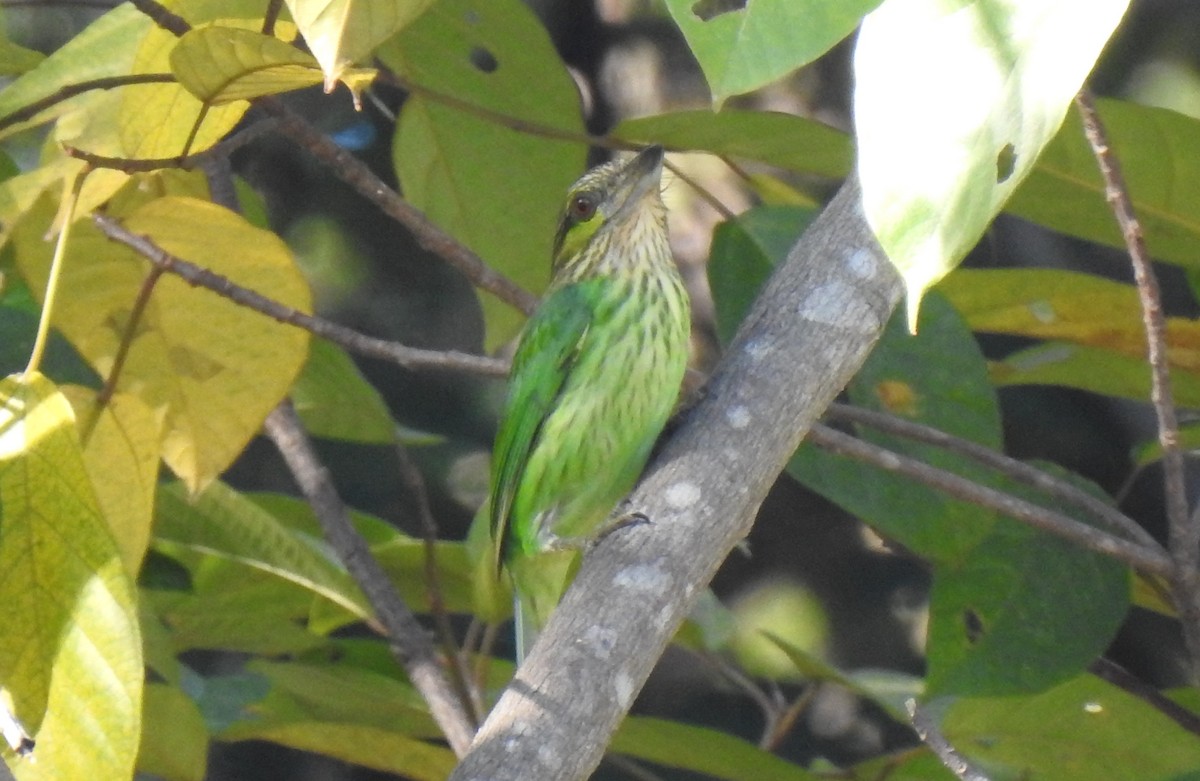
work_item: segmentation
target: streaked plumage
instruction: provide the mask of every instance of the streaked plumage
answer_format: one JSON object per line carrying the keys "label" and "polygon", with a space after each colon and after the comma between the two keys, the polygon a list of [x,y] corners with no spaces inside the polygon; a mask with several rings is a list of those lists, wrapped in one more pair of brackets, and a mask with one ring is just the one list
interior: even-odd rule
{"label": "streaked plumage", "polygon": [[662,149],[654,146],[625,162],[609,163],[587,172],[570,190],[555,243],[552,281],[544,300],[522,332],[514,358],[508,399],[493,452],[491,520],[497,565],[506,564],[518,594],[518,649],[542,626],[561,595],[578,548],[604,528],[618,501],[632,488],[676,400],[687,360],[690,324],[689,301],[669,250],[665,208],[660,195]]}

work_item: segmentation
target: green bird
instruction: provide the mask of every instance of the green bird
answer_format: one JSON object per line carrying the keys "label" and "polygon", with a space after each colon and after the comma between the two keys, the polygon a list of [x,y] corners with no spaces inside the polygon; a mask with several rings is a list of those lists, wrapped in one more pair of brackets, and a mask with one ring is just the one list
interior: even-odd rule
{"label": "green bird", "polygon": [[690,332],[690,303],[670,250],[665,207],[660,194],[663,149],[655,145],[624,162],[610,162],[588,171],[569,189],[554,243],[551,282],[543,301],[522,330],[514,357],[507,401],[494,446],[490,514],[496,575],[506,565],[514,586],[518,660],[522,658],[564,592],[581,548],[624,520],[614,507],[632,489],[675,403],[688,360]]}

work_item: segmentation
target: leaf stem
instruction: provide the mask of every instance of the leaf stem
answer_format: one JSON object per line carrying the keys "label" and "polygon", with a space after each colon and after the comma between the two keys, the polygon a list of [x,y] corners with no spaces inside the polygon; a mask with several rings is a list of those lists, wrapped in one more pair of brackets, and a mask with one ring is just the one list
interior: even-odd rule
{"label": "leaf stem", "polygon": [[39,370],[49,337],[49,332],[63,266],[80,193],[85,179],[92,169],[85,165],[76,175],[65,197],[61,212],[62,226],[57,239],[47,282],[43,305],[36,335],[29,362],[25,370],[26,378]]}

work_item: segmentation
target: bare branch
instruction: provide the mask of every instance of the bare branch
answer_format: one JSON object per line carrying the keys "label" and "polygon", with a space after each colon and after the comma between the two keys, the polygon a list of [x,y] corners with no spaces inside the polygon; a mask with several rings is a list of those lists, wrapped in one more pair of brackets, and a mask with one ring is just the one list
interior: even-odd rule
{"label": "bare branch", "polygon": [[1025,463],[984,446],[955,436],[935,428],[893,415],[840,403],[833,403],[827,413],[827,417],[861,424],[917,441],[937,446],[972,459],[1013,479],[1043,491],[1052,497],[1076,506],[1123,536],[1147,548],[1166,553],[1161,545],[1135,521],[1110,505],[1067,482]]}
{"label": "bare branch", "polygon": [[971,765],[949,742],[939,729],[930,714],[920,707],[916,700],[910,698],[906,703],[912,726],[923,743],[929,747],[947,769],[964,781],[989,781],[989,777]]}
{"label": "bare branch", "polygon": [[301,312],[239,285],[218,274],[168,253],[148,238],[129,232],[117,219],[97,213],[92,219],[105,235],[132,248],[155,265],[163,267],[166,272],[177,275],[193,286],[204,288],[283,323],[299,327],[342,346],[350,352],[391,362],[408,369],[435,369],[459,371],[499,377],[507,373],[507,362],[492,358],[454,351],[435,351],[413,348],[399,343],[367,336],[339,324]]}
{"label": "bare branch", "polygon": [[809,441],[832,451],[914,479],[956,498],[992,509],[1072,542],[1088,550],[1114,558],[1144,571],[1169,578],[1173,571],[1172,561],[1165,553],[1119,538],[1069,517],[924,463],[916,459],[895,453],[831,428],[817,424],[809,432]]}
{"label": "bare branch", "polygon": [[130,0],[131,4],[153,21],[161,28],[177,36],[181,37],[192,29],[190,24],[182,17],[174,13],[155,0]]}
{"label": "bare branch", "polygon": [[1159,286],[1118,160],[1112,151],[1106,131],[1089,90],[1083,90],[1076,96],[1076,105],[1082,118],[1085,134],[1105,183],[1105,195],[1120,228],[1130,257],[1143,314],[1152,383],[1151,401],[1157,417],[1159,442],[1161,446],[1170,554],[1175,563],[1172,590],[1190,657],[1193,682],[1200,681],[1200,517],[1191,518],[1188,513],[1183,456],[1179,443],[1179,426],[1172,392],[1166,340],[1166,327]]}
{"label": "bare branch", "polygon": [[175,76],[169,73],[159,74],[133,74],[82,81],[66,85],[54,92],[0,118],[0,130],[33,118],[39,113],[59,103],[89,91],[110,89],[139,84],[158,83],[172,83],[176,81]]}
{"label": "bare branch", "polygon": [[177,168],[188,170],[206,165],[211,160],[229,157],[232,153],[254,141],[276,128],[278,123],[273,119],[268,118],[260,120],[209,148],[194,154],[164,158],[131,158],[103,156],[69,146],[63,147],[66,154],[89,163],[94,168],[114,169],[129,173],[151,172],[167,168]]}
{"label": "bare branch", "polygon": [[281,131],[387,215],[406,227],[423,247],[443,258],[452,266],[464,274],[472,283],[527,314],[532,312],[537,302],[536,297],[490,267],[476,254],[439,228],[385,183],[363,162],[312,127],[309,123],[278,100],[262,99],[258,104],[279,119]]}
{"label": "bare branch", "polygon": [[303,494],[319,520],[326,539],[363,592],[387,632],[391,651],[404,668],[410,680],[429,705],[431,713],[456,755],[462,756],[470,743],[473,732],[469,718],[456,694],[443,675],[435,649],[426,632],[406,605],[350,520],[348,511],[320,462],[290,403],[284,402],[267,417],[264,429],[286,461]]}

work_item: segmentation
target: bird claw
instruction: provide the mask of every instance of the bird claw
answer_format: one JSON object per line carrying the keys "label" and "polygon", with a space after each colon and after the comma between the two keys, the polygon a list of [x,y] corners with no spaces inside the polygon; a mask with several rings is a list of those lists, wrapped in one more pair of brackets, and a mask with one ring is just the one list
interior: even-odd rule
{"label": "bird claw", "polygon": [[594,544],[598,544],[613,533],[627,528],[644,525],[649,525],[653,522],[647,515],[639,511],[632,511],[624,514],[614,520],[598,533],[595,538]]}

